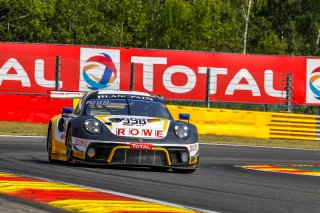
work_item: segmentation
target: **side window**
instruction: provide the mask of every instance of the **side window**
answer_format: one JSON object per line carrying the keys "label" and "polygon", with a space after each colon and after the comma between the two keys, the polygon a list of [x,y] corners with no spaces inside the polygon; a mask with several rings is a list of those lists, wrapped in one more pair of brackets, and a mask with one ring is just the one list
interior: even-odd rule
{"label": "side window", "polygon": [[74,114],[76,115],[80,115],[82,109],[85,102],[85,101],[90,93],[89,92],[87,93],[82,97],[77,106],[75,110],[74,109]]}

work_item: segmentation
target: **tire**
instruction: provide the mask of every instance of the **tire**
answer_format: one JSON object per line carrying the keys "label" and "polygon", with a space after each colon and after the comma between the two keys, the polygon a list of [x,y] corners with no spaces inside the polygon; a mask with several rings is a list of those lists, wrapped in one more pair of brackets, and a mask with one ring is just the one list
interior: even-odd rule
{"label": "tire", "polygon": [[52,129],[50,124],[48,131],[47,138],[47,148],[48,158],[49,162],[53,162],[56,161],[52,159]]}
{"label": "tire", "polygon": [[66,142],[65,144],[66,148],[66,162],[71,163],[73,162],[72,151],[72,128],[70,127],[67,133]]}

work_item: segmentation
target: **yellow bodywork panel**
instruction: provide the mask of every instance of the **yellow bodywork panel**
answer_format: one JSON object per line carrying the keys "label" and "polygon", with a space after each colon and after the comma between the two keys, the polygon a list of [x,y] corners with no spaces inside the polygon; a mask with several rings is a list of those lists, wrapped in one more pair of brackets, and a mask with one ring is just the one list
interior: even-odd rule
{"label": "yellow bodywork panel", "polygon": [[52,135],[52,154],[51,158],[54,160],[57,160],[66,161],[66,153],[65,144],[60,142],[55,138],[56,126],[57,122],[60,117],[60,115],[58,115],[51,119],[52,127],[51,126]]}
{"label": "yellow bodywork panel", "polygon": [[73,99],[72,100],[72,104],[73,110],[75,110],[81,99],[79,98],[75,98]]}

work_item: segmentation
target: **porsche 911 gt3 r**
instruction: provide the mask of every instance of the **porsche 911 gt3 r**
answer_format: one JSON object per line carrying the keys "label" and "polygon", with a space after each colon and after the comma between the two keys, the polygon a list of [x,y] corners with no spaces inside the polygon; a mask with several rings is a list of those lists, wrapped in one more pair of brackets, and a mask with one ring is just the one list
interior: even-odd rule
{"label": "porsche 911 gt3 r", "polygon": [[196,127],[190,123],[181,121],[183,119],[189,119],[189,114],[179,114],[181,120],[174,120],[161,97],[140,92],[100,90],[84,94],[80,93],[66,92],[52,92],[50,96],[77,98],[82,97],[75,108],[62,108],[62,114],[56,116],[51,119],[48,127],[47,142],[48,161],[62,160],[61,161],[73,162],[82,161],[93,163],[99,163],[115,165],[158,167],[170,168],[175,171],[194,171],[199,166],[199,155],[198,136]]}

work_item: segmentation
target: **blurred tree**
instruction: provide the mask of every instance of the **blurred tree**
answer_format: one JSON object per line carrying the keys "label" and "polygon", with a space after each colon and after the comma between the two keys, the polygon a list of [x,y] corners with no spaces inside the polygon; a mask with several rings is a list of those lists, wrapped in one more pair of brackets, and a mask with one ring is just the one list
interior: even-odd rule
{"label": "blurred tree", "polygon": [[[317,39],[319,35],[319,29],[320,13],[319,15],[320,5],[317,0],[304,1],[302,0],[260,0],[254,12],[254,17],[252,22],[253,28],[251,32],[251,41],[250,53],[260,53],[264,54],[271,53],[276,54],[299,55],[313,55],[319,52],[319,42],[317,46]],[[272,52],[270,51],[270,46],[265,44],[269,41],[263,41],[264,39],[271,40],[270,35],[277,42],[273,46],[280,45],[279,47],[274,47]],[[262,46],[267,47],[269,48],[264,50]]]}
{"label": "blurred tree", "polygon": [[320,5],[318,0],[251,0],[250,16],[245,16],[248,12],[249,0],[151,0],[147,1],[139,0],[80,0],[76,1],[68,0],[0,0],[0,41],[25,42],[60,43],[106,46],[169,49],[180,49],[243,53],[244,45],[246,39],[246,53],[301,55],[320,55]]}
{"label": "blurred tree", "polygon": [[4,41],[25,42],[41,42],[45,41],[49,39],[52,31],[51,26],[48,25],[47,20],[48,18],[52,17],[55,12],[55,0],[32,1],[10,0],[0,0],[0,40]]}
{"label": "blurred tree", "polygon": [[61,0],[56,2],[55,7],[55,15],[48,20],[53,30],[51,36],[51,42],[57,43],[80,44],[94,44],[98,40],[95,38],[99,37],[100,33],[103,28],[103,24],[104,20],[100,16],[100,14],[98,10],[99,6],[99,1],[97,0],[76,1],[70,0]]}
{"label": "blurred tree", "polygon": [[201,0],[190,1],[193,7],[192,22],[192,30],[190,35],[190,39],[194,39],[191,49],[224,52],[238,52],[240,48],[241,44],[239,42],[241,39],[241,33],[240,29],[242,24],[238,22],[238,18],[239,13],[238,9],[234,6],[230,0],[223,1]]}

